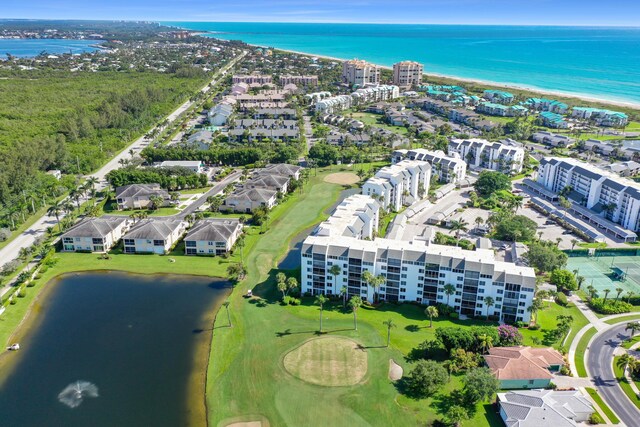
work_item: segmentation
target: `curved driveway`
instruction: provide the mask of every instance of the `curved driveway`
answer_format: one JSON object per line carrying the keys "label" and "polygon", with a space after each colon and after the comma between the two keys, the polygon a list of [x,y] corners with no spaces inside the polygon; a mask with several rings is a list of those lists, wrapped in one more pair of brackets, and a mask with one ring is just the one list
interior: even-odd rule
{"label": "curved driveway", "polygon": [[613,371],[612,365],[615,349],[620,345],[623,340],[628,338],[629,334],[625,331],[626,323],[624,323],[606,330],[595,338],[591,343],[586,363],[590,375],[597,387],[599,395],[603,398],[624,424],[629,427],[636,426],[640,426],[640,411],[629,399],[618,384]]}

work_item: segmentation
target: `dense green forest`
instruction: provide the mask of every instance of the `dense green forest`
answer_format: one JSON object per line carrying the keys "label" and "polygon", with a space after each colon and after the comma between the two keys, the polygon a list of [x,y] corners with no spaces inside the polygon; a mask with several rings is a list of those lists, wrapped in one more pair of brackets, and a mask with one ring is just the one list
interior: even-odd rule
{"label": "dense green forest", "polygon": [[0,226],[10,224],[9,215],[15,215],[15,205],[19,204],[29,211],[29,198],[46,199],[53,195],[56,182],[42,172],[55,167],[69,173],[87,173],[96,169],[195,92],[208,80],[204,73],[179,74],[148,72],[115,72],[79,73],[41,70],[18,73],[8,71],[0,71],[0,157],[2,164],[0,171]]}

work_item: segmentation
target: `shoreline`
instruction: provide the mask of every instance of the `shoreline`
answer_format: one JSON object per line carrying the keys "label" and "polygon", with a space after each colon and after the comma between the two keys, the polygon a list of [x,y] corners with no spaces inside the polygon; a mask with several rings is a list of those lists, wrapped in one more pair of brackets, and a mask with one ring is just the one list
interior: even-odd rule
{"label": "shoreline", "polygon": [[[640,102],[617,100],[613,100],[595,95],[583,94],[531,87],[525,85],[513,83],[503,83],[480,79],[460,77],[457,76],[426,72],[422,75],[428,79],[429,77],[446,79],[468,83],[479,84],[499,88],[517,90],[535,93],[543,95],[550,95],[575,99],[580,101],[601,103],[619,107],[640,110]],[[284,52],[292,53],[309,57],[313,57],[342,62],[348,59],[293,50],[255,44],[245,43],[250,46],[276,50]],[[207,37],[223,41],[230,41],[228,40],[215,37],[216,33],[208,32],[199,32],[199,34],[209,34]],[[373,63],[380,68],[392,71],[392,67]]]}

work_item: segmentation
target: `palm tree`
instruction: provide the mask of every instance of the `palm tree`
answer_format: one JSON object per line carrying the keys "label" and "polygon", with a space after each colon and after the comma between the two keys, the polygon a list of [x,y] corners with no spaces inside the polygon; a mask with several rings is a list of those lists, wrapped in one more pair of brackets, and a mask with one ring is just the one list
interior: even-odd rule
{"label": "palm tree", "polygon": [[624,290],[625,289],[620,288],[616,288],[616,290],[617,294],[615,299],[616,303],[618,301],[620,296]]}
{"label": "palm tree", "polygon": [[628,291],[626,297],[627,295],[627,303],[630,303],[631,298],[635,295],[634,292],[630,291]]}
{"label": "palm tree", "polygon": [[333,277],[334,279],[334,283],[336,290],[337,288],[337,277],[341,274],[342,270],[340,266],[336,264],[334,264],[330,267],[329,272]]}
{"label": "palm tree", "polygon": [[593,299],[596,294],[597,291],[596,290],[592,285],[589,285],[587,288],[587,290],[589,294],[591,299]]}
{"label": "palm tree", "polygon": [[456,289],[454,285],[452,284],[446,284],[443,289],[444,289],[444,292],[447,296],[447,305],[449,305],[450,300],[450,296],[455,294]]}
{"label": "palm tree", "polygon": [[584,276],[578,275],[576,278],[577,283],[578,287],[578,291],[579,289],[580,291],[581,287],[586,279]]}
{"label": "palm tree", "polygon": [[467,231],[467,224],[465,220],[461,219],[459,220],[452,220],[450,223],[450,228],[452,232],[455,232],[456,238],[456,247],[458,244],[457,240],[460,238],[459,237],[461,231]]}
{"label": "palm tree", "polygon": [[612,291],[610,289],[606,289],[602,292],[605,294],[603,302],[603,304],[606,302],[608,294]]}
{"label": "palm tree", "polygon": [[391,318],[387,320],[382,323],[386,326],[387,326],[387,340],[386,347],[389,347],[390,341],[390,334],[391,328],[396,327],[396,325]]}
{"label": "palm tree", "polygon": [[357,296],[352,296],[349,301],[349,305],[353,312],[354,318],[354,328],[357,332],[357,312],[358,308],[362,305],[363,301],[362,301],[361,297],[356,295]]}
{"label": "palm tree", "polygon": [[572,251],[575,247],[575,246],[578,242],[578,240],[574,238],[574,239],[571,240],[571,245],[572,245],[571,247]]}
{"label": "palm tree", "polygon": [[486,334],[483,334],[478,336],[478,340],[481,350],[485,353],[491,348],[493,344],[493,340],[491,336]]}
{"label": "palm tree", "polygon": [[625,331],[629,330],[631,331],[629,339],[630,340],[632,339],[636,332],[636,331],[640,330],[640,322],[636,321],[632,322],[627,323],[625,330]]}
{"label": "palm tree", "polygon": [[149,199],[151,203],[151,208],[154,210],[156,210],[161,207],[164,202],[164,200],[161,196],[153,195],[149,197]]}
{"label": "palm tree", "polygon": [[432,328],[433,324],[433,317],[438,318],[439,314],[437,308],[434,306],[430,306],[425,309],[425,313],[430,319],[430,323],[429,328]]}
{"label": "palm tree", "polygon": [[486,296],[483,301],[486,306],[486,315],[488,318],[488,314],[489,308],[495,305],[495,299],[490,296]]}
{"label": "palm tree", "polygon": [[223,306],[225,307],[227,315],[229,328],[230,327],[232,327],[232,324],[230,316],[229,309],[230,302],[229,300],[225,300],[227,301],[223,302]]}
{"label": "palm tree", "polygon": [[343,300],[343,308],[346,308],[346,303],[347,303],[346,299],[348,294],[348,289],[347,287],[343,285],[340,289],[340,295],[342,296]]}
{"label": "palm tree", "polygon": [[319,332],[322,333],[323,329],[322,314],[323,316],[323,306],[328,300],[329,299],[322,294],[318,294],[315,299],[314,303],[320,306],[320,328]]}
{"label": "palm tree", "polygon": [[244,263],[244,255],[245,239],[244,235],[240,235],[242,236],[239,236],[235,243],[236,247],[240,248],[241,262]]}
{"label": "palm tree", "polygon": [[61,201],[56,201],[48,210],[48,215],[52,215],[55,216],[59,229],[61,232],[61,228],[59,216],[63,209],[63,205]]}
{"label": "palm tree", "polygon": [[484,222],[483,218],[479,216],[475,218],[476,229],[480,227]]}
{"label": "palm tree", "polygon": [[287,286],[286,283],[286,276],[284,273],[280,272],[276,274],[277,289],[282,292],[283,298],[283,300],[286,295]]}
{"label": "palm tree", "polygon": [[627,370],[631,364],[633,364],[636,360],[634,357],[627,353],[623,354],[623,356],[622,354],[616,362],[617,366],[623,370],[623,372]]}

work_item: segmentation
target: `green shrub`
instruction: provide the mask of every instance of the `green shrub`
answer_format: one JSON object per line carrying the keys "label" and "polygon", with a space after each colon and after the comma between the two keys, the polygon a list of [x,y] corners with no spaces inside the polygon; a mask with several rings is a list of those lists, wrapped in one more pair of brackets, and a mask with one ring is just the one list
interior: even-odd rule
{"label": "green shrub", "polygon": [[32,280],[33,281],[29,281],[26,285],[28,287],[34,287],[36,285],[36,281]]}
{"label": "green shrub", "polygon": [[24,298],[26,295],[26,290],[23,288],[19,290],[17,294],[19,296],[17,297]]}
{"label": "green shrub", "polygon": [[568,305],[568,301],[567,297],[564,293],[558,292],[555,299],[556,303],[557,303],[562,306],[566,306]]}
{"label": "green shrub", "polygon": [[455,312],[451,312],[449,315],[450,318],[455,319],[459,319],[459,313]]}
{"label": "green shrub", "polygon": [[535,331],[540,329],[540,325],[538,324],[533,324],[535,325],[531,325],[527,328],[530,330],[531,330]]}
{"label": "green shrub", "polygon": [[289,303],[291,305],[292,305],[296,306],[301,304],[301,300],[297,298],[294,298],[292,297]]}
{"label": "green shrub", "polygon": [[572,376],[571,371],[569,367],[570,366],[564,365],[560,368],[560,374],[567,376]]}
{"label": "green shrub", "polygon": [[618,300],[607,299],[606,301],[602,298],[592,298],[589,302],[589,306],[598,313],[603,314],[618,314],[630,312],[632,310],[632,306],[624,301]]}
{"label": "green shrub", "polygon": [[590,416],[588,422],[589,420],[589,424],[595,425],[596,424],[603,424],[605,423],[603,419],[597,412],[593,412]]}
{"label": "green shrub", "polygon": [[14,298],[10,300],[10,304],[13,305],[15,305],[17,302],[15,298]]}

